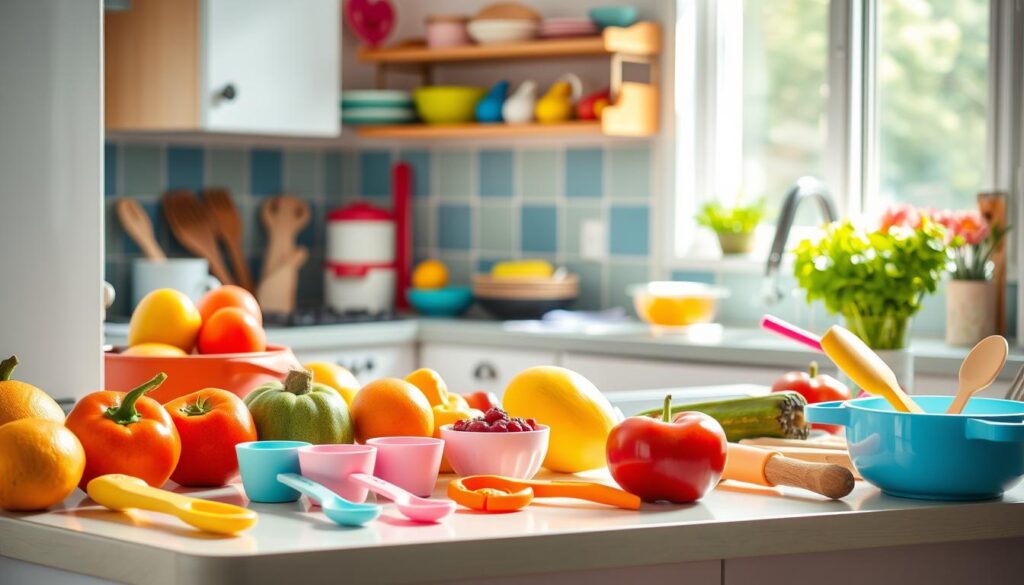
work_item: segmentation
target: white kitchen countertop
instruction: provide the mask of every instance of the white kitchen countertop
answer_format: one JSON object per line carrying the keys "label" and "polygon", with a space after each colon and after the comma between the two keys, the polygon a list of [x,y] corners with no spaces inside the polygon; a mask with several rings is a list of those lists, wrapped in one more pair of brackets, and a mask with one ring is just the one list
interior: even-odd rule
{"label": "white kitchen countertop", "polygon": [[[358,348],[405,343],[424,342],[605,354],[628,357],[798,369],[803,369],[810,360],[822,357],[794,343],[756,328],[726,326],[711,326],[695,329],[689,336],[671,335],[654,335],[645,324],[634,321],[580,331],[551,330],[541,327],[535,322],[502,322],[493,320],[411,318],[382,322],[267,329],[270,342],[289,346],[298,351],[308,350]],[[914,338],[911,344],[916,374],[955,376],[968,348],[952,347],[935,338]],[[1009,359],[999,379],[1009,380],[1024,363],[1024,349],[1012,344]],[[127,324],[106,324],[107,343],[123,343],[127,335]]]}
{"label": "white kitchen countertop", "polygon": [[[862,481],[846,499],[835,502],[801,490],[736,485],[727,482],[694,505],[644,505],[639,513],[571,500],[540,500],[518,513],[489,515],[462,509],[438,525],[417,525],[404,520],[389,503],[378,520],[362,528],[336,527],[303,499],[291,504],[251,504],[261,514],[256,528],[235,538],[203,534],[170,517],[138,511],[119,513],[100,508],[77,491],[63,507],[35,514],[0,513],[0,555],[106,579],[151,585],[221,583],[225,584],[304,583],[421,582],[578,569],[592,569],[971,540],[1024,537],[1024,485],[1018,486],[1000,500],[977,503],[943,503],[892,498]],[[193,493],[245,506],[246,502],[240,485]],[[443,498],[449,476],[442,476],[434,495]],[[604,472],[592,472],[590,478],[608,480]]]}

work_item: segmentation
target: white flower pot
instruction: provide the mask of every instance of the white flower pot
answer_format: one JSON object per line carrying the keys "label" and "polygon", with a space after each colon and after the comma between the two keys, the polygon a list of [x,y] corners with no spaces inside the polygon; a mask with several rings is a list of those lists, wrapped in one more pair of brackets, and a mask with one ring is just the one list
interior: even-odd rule
{"label": "white flower pot", "polygon": [[996,303],[996,290],[993,282],[986,280],[952,280],[948,282],[946,293],[946,342],[952,345],[972,346],[985,337],[996,334],[997,330]]}

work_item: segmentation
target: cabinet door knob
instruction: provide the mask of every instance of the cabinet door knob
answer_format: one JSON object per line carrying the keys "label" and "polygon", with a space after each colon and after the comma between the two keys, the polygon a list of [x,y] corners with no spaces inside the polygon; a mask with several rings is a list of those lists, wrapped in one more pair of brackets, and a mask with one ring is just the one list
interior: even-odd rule
{"label": "cabinet door knob", "polygon": [[487,362],[480,362],[475,368],[473,372],[473,376],[475,380],[496,380],[498,376],[495,366]]}
{"label": "cabinet door knob", "polygon": [[220,91],[220,97],[225,100],[229,101],[233,100],[237,96],[237,92],[236,88],[233,84],[229,83]]}

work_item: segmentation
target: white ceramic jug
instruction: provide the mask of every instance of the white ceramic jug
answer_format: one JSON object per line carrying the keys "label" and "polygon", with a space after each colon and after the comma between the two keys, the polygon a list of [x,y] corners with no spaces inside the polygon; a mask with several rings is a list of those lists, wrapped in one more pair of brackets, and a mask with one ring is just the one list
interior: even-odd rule
{"label": "white ceramic jug", "polygon": [[536,99],[537,84],[533,81],[524,81],[510,97],[504,102],[502,110],[503,117],[505,122],[511,124],[523,124],[531,122],[533,118]]}

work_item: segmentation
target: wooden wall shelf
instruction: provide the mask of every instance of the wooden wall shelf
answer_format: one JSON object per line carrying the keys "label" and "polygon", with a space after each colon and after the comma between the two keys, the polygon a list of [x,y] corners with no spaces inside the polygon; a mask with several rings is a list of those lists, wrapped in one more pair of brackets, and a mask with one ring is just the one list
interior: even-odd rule
{"label": "wooden wall shelf", "polygon": [[[660,25],[650,22],[641,22],[627,28],[608,27],[598,36],[560,39],[542,39],[521,42],[441,48],[429,48],[420,41],[378,48],[361,48],[358,53],[359,61],[375,64],[377,71],[377,89],[387,88],[387,72],[394,70],[412,70],[420,72],[422,85],[433,85],[433,67],[446,64],[508,60],[551,59],[585,56],[605,57],[610,60],[611,77],[609,85],[613,103],[607,107],[601,121],[572,121],[555,124],[506,125],[502,124],[406,125],[365,126],[356,128],[356,136],[371,138],[406,139],[505,138],[539,136],[652,136],[658,132],[659,99],[657,63],[662,43]],[[622,69],[625,63],[637,63],[650,67],[649,83],[623,81]]]}
{"label": "wooden wall shelf", "polygon": [[658,54],[661,46],[660,29],[656,24],[644,22],[628,28],[609,28],[601,35],[589,37],[535,40],[510,43],[465,46],[444,48],[430,48],[420,41],[378,48],[365,47],[358,50],[359,61],[380,65],[449,63],[492,60],[549,59],[579,56],[604,56],[617,53],[624,53],[633,55],[652,56]]}
{"label": "wooden wall shelf", "polygon": [[596,121],[570,121],[554,124],[541,124],[537,123],[512,125],[508,124],[489,124],[475,123],[444,125],[412,124],[398,125],[364,126],[356,127],[356,134],[361,137],[387,139],[437,139],[523,137],[562,136],[598,136],[602,134],[601,122]]}

